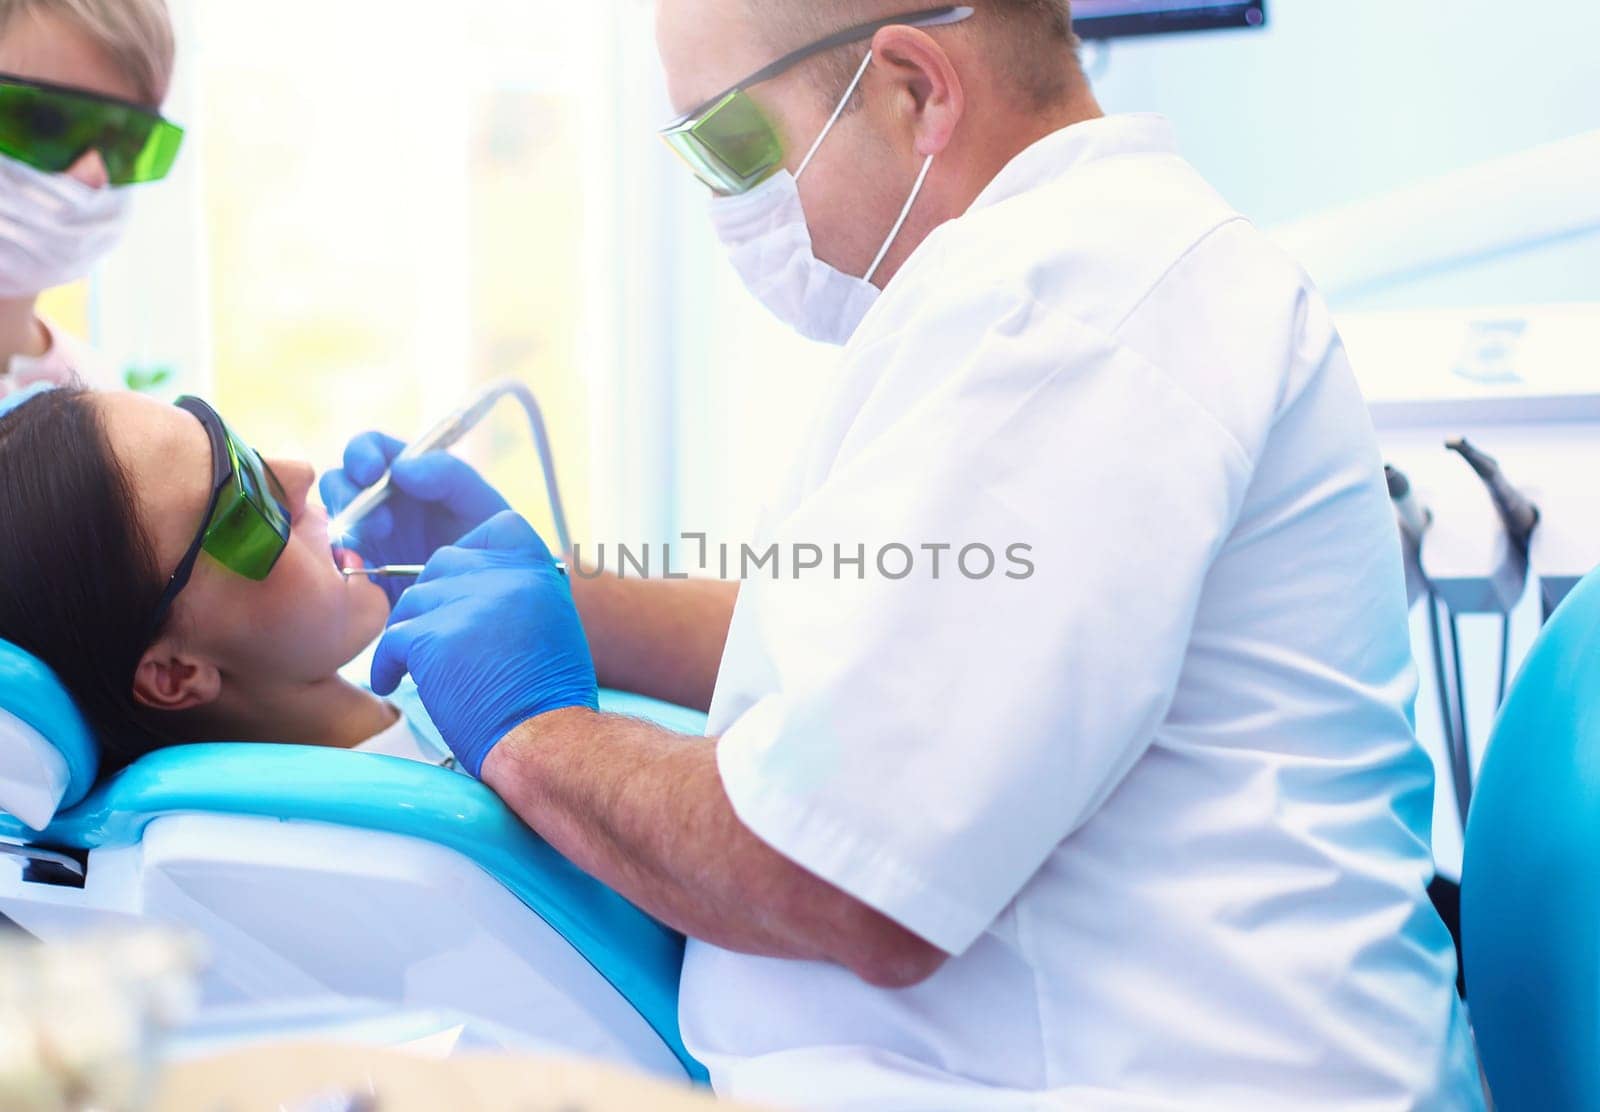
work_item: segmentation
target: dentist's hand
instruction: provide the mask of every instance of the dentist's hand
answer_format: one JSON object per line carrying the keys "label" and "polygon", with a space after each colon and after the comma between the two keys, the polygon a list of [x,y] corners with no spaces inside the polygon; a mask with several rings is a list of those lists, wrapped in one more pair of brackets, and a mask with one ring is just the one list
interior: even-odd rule
{"label": "dentist's hand", "polygon": [[[421,564],[509,506],[504,499],[473,467],[443,451],[395,463],[405,444],[375,431],[355,437],[346,448],[343,469],[326,472],[319,483],[323,501],[330,514],[336,516],[363,490],[378,481],[392,465],[394,490],[386,504],[367,517],[343,543],[361,554],[369,564]],[[408,584],[392,581],[381,581],[393,605]]]}
{"label": "dentist's hand", "polygon": [[522,517],[505,511],[433,557],[420,581],[402,596],[374,659],[371,688],[380,695],[391,694],[407,671],[415,678],[427,711],[465,769],[477,777],[489,752],[518,725],[542,714],[573,707],[598,708],[596,672],[567,578],[559,570],[548,548]]}

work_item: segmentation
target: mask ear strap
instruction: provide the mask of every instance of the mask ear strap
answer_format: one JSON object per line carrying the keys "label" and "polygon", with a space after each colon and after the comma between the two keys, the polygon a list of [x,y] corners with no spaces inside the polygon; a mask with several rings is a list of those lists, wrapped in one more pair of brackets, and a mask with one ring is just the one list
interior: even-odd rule
{"label": "mask ear strap", "polygon": [[859,87],[872,60],[873,54],[869,51],[836,108],[803,160],[795,175],[797,182],[804,173],[819,150],[822,143],[844,112]]}
{"label": "mask ear strap", "polygon": [[935,157],[931,155],[926,158],[909,197],[890,233],[865,276],[864,280],[870,283],[904,226],[924,186]]}

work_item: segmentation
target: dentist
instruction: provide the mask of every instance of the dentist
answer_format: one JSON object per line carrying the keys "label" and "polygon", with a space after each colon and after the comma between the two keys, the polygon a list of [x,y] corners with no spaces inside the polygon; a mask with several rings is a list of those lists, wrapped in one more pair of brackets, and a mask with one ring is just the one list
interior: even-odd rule
{"label": "dentist", "polygon": [[[771,507],[761,542],[841,554],[828,573],[723,583],[564,579],[542,541],[463,465],[437,461],[396,474],[403,494],[359,541],[387,559],[433,559],[398,605],[373,667],[380,693],[408,673],[460,759],[562,853],[691,938],[681,984],[683,1034],[722,1094],[776,1105],[874,1109],[1481,1108],[1449,936],[1427,900],[1432,773],[1406,715],[1414,694],[1401,561],[1373,433],[1327,308],[1303,275],[1184,163],[1160,118],[1103,116],[1077,62],[1067,0],[989,0],[904,13],[907,0],[658,0],[659,44],[680,118],[664,135],[711,190],[712,218],[753,292],[802,333],[845,345],[837,388]],[[596,675],[608,685],[711,708],[709,738],[689,738],[596,711]],[[354,441],[324,495],[336,509],[378,476],[399,445],[370,435]],[[972,575],[947,563],[966,544],[1027,546],[1031,575]],[[943,575],[875,566],[871,555],[893,545],[949,553]]]}

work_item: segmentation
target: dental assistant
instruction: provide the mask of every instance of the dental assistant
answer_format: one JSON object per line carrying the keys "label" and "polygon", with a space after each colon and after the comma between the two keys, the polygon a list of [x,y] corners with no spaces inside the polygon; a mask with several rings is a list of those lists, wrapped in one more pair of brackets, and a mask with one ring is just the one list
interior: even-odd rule
{"label": "dental assistant", "polygon": [[177,154],[183,133],[158,115],[172,75],[174,47],[170,18],[163,0],[0,0],[0,397],[38,383],[120,386],[106,362],[75,338],[46,321],[37,311],[41,293],[85,277],[122,237],[132,201],[128,186],[164,178]]}
{"label": "dental assistant", "polygon": [[[679,120],[664,134],[711,190],[712,218],[752,291],[803,334],[845,345],[835,388],[767,514],[757,546],[1030,545],[1031,576],[887,576],[875,568],[728,583],[566,580],[539,537],[462,464],[401,467],[396,499],[359,541],[385,562],[433,556],[422,581],[400,598],[373,668],[379,692],[410,672],[454,752],[559,851],[691,938],[681,983],[683,1034],[721,1094],[782,1107],[901,1109],[1481,1108],[1450,938],[1427,900],[1432,772],[1407,719],[1414,692],[1401,561],[1372,428],[1326,306],[1305,277],[1185,163],[1165,120],[1103,115],[1078,64],[1066,0],[999,0],[917,10],[866,0],[658,0],[659,42]],[[696,740],[595,711],[596,681],[710,709],[710,737]],[[399,445],[370,435],[354,441],[323,494],[336,509],[378,476]]]}

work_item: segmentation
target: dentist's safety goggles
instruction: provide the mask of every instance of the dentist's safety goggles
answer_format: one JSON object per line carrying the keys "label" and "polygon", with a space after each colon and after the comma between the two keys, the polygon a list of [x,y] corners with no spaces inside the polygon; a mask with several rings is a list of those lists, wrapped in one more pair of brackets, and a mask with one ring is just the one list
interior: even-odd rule
{"label": "dentist's safety goggles", "polygon": [[202,527],[172,576],[158,607],[153,629],[159,629],[178,594],[187,586],[202,551],[232,572],[254,581],[266,580],[288,545],[291,529],[288,497],[279,480],[258,453],[238,438],[207,402],[187,395],[175,403],[201,421],[210,439],[212,462],[212,492]]}
{"label": "dentist's safety goggles", "polygon": [[745,90],[778,77],[802,62],[830,50],[870,39],[885,27],[898,25],[926,27],[960,23],[975,14],[968,6],[947,6],[880,19],[852,27],[794,51],[761,69],[664,128],[660,136],[702,182],[720,195],[746,194],[782,168],[785,150],[776,128]]}
{"label": "dentist's safety goggles", "polygon": [[89,151],[99,152],[105,164],[110,184],[120,186],[161,180],[170,172],[183,142],[184,130],[141,105],[73,88],[38,82],[0,72],[0,153],[46,173],[64,173]]}

